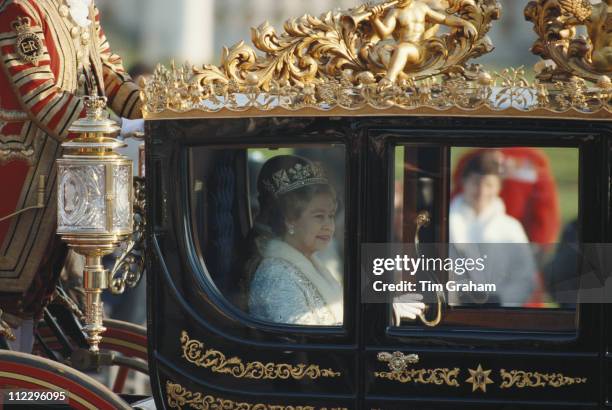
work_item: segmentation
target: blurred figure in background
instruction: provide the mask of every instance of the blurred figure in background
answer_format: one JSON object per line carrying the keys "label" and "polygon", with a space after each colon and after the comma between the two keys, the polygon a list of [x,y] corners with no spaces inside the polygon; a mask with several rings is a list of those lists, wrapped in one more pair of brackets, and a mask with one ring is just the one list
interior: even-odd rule
{"label": "blurred figure in background", "polygon": [[[500,196],[502,180],[498,151],[484,150],[471,156],[464,164],[461,175],[462,191],[451,201],[449,216],[449,242],[457,245],[455,249],[469,253],[470,246],[464,247],[458,244],[502,244],[489,247],[480,247],[487,249],[488,261],[483,272],[468,272],[463,275],[456,276],[454,280],[462,281],[473,280],[479,283],[496,283],[498,300],[486,300],[486,303],[499,303],[505,306],[520,306],[527,302],[536,285],[536,267],[527,236],[520,222],[506,213],[506,208]],[[476,258],[483,255],[467,255]]]}
{"label": "blurred figure in background", "polygon": [[556,184],[553,177],[548,159],[539,149],[527,147],[504,147],[495,150],[485,149],[477,149],[467,154],[460,159],[453,173],[453,190],[451,197],[455,197],[464,190],[463,182],[461,176],[466,165],[472,158],[486,152],[490,153],[503,169],[503,177],[500,195],[505,204],[507,213],[520,221],[530,241],[545,249],[556,241],[560,230],[560,216],[559,203]]}
{"label": "blurred figure in background", "polygon": [[[504,147],[493,150],[487,149],[477,149],[467,154],[461,158],[453,174],[453,190],[451,197],[455,197],[465,189],[461,177],[465,165],[474,157],[486,152],[490,152],[503,170],[503,179],[500,196],[505,205],[507,214],[519,220],[533,246],[534,253],[539,271],[543,269],[546,259],[558,237],[561,224],[560,209],[557,189],[548,158],[540,149],[528,147]],[[541,306],[546,299],[543,280],[539,274],[537,288],[532,295],[529,305],[533,307]]]}

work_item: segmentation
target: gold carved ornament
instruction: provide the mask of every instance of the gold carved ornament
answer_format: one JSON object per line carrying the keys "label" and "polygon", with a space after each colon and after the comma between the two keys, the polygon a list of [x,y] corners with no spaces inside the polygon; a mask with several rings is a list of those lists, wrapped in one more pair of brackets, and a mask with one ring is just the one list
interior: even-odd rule
{"label": "gold carved ornament", "polygon": [[[467,61],[493,49],[486,35],[494,20],[500,16],[497,0],[413,0],[388,2],[372,7],[363,5],[347,11],[328,12],[317,18],[307,15],[287,21],[280,35],[267,23],[251,30],[253,43],[264,55],[242,42],[224,49],[221,64],[199,67],[172,64],[169,68],[159,65],[152,76],[143,81],[141,95],[146,119],[208,117],[274,116],[287,115],[404,115],[410,113],[421,115],[495,116],[504,115],[546,118],[609,119],[612,84],[606,76],[600,76],[595,87],[586,85],[586,77],[550,76],[541,75],[536,83],[528,81],[523,67],[511,68],[491,74]],[[526,13],[545,27],[540,5],[563,0],[540,0],[527,7]],[[404,13],[424,20],[423,29],[414,30],[397,23]],[[541,41],[534,46],[534,52],[545,56],[549,47],[553,54],[566,49]],[[450,33],[439,34],[440,25],[450,26]],[[392,27],[395,20],[395,29],[384,38],[384,27]],[[430,15],[435,16],[441,23],[432,22]],[[558,61],[568,61],[559,55]]]}
{"label": "gold carved ornament", "polygon": [[383,362],[387,362],[390,371],[386,372],[375,372],[374,375],[377,378],[395,381],[402,383],[428,384],[445,385],[455,387],[459,387],[460,385],[457,379],[460,372],[459,368],[450,369],[446,368],[424,369],[408,369],[408,365],[418,363],[419,359],[418,355],[414,354],[405,355],[400,352],[388,353],[382,352],[377,355],[378,361]]}
{"label": "gold carved ornament", "polygon": [[506,371],[505,369],[500,369],[500,375],[503,380],[500,386],[501,389],[515,388],[527,388],[550,387],[557,388],[577,384],[583,384],[587,382],[587,378],[573,377],[566,376],[561,373],[545,373],[517,370]]}
{"label": "gold carved ornament", "polygon": [[[255,86],[268,91],[273,81],[295,85],[314,84],[338,78],[342,74],[353,82],[365,81],[384,76],[392,63],[390,53],[408,44],[417,48],[418,57],[411,63],[405,63],[401,77],[416,80],[462,69],[467,60],[477,57],[492,50],[492,45],[486,36],[492,21],[499,18],[501,6],[494,0],[400,0],[379,5],[385,9],[383,16],[374,16],[374,9],[366,5],[344,11],[329,12],[318,17],[307,15],[286,21],[284,26],[285,32],[279,35],[267,22],[251,30],[253,45],[266,55],[258,56],[253,48],[241,42],[228,49],[224,48],[221,66],[205,65],[202,69],[194,68],[195,79],[200,87],[209,88],[217,84],[227,84],[244,89]],[[396,28],[385,39],[376,32],[373,21],[380,17],[388,18],[392,14],[397,16]],[[422,25],[402,25],[399,16],[421,21]],[[440,24],[456,28],[449,33],[437,35]],[[434,15],[441,15],[443,20],[435,24],[429,23]]]}
{"label": "gold carved ornament", "polygon": [[321,369],[319,365],[315,365],[299,364],[295,365],[289,364],[280,364],[271,362],[265,363],[255,361],[244,363],[241,358],[235,357],[227,358],[225,354],[217,350],[210,348],[205,348],[204,343],[194,339],[190,339],[186,331],[183,331],[180,339],[183,352],[182,356],[189,362],[199,367],[210,369],[213,373],[226,374],[236,378],[257,379],[271,380],[276,379],[291,379],[300,380],[306,378],[314,380],[320,378],[333,378],[340,377],[342,373],[329,369]]}
{"label": "gold carved ornament", "polygon": [[[611,0],[603,0],[593,5],[589,0],[533,0],[525,7],[525,18],[533,24],[538,37],[532,48],[532,52],[548,61],[541,63],[538,79],[548,82],[567,81],[575,77],[595,83],[602,89],[610,89],[612,85],[609,77],[612,73],[612,13],[608,13],[608,6],[612,4]],[[577,26],[584,26],[587,33],[586,37],[578,34]]]}
{"label": "gold carved ornament", "polygon": [[236,402],[235,401],[204,394],[199,392],[191,392],[179,384],[166,381],[166,396],[169,407],[177,409],[191,408],[201,410],[215,410],[219,409],[228,410],[348,410],[345,408],[337,408],[327,407],[320,408],[309,406],[277,405],[264,404],[260,403]]}
{"label": "gold carved ornament", "polygon": [[[492,24],[500,15],[500,6],[496,0],[400,0],[380,4],[374,7],[364,5],[345,11],[329,12],[318,17],[307,15],[287,21],[280,36],[267,22],[252,30],[253,45],[264,54],[258,55],[255,49],[242,42],[223,50],[221,65],[188,66],[167,68],[159,66],[152,77],[144,82],[142,96],[147,117],[166,110],[184,112],[191,110],[214,111],[224,108],[238,110],[254,107],[265,110],[280,106],[291,109],[314,106],[324,109],[337,106],[353,109],[366,105],[381,108],[397,105],[411,107],[424,105],[453,107],[455,101],[449,102],[445,84],[436,83],[441,78],[445,81],[461,78],[471,86],[460,89],[479,89],[480,85],[491,85],[491,77],[478,66],[466,64],[469,60],[492,50],[492,44],[486,35]],[[478,91],[468,91],[468,100],[478,99]],[[449,33],[439,33],[440,26],[450,27]],[[405,24],[406,18],[423,24]],[[468,102],[470,108],[476,103]]]}
{"label": "gold carved ornament", "polygon": [[131,237],[128,241],[122,243],[119,248],[121,252],[109,274],[110,284],[110,289],[113,294],[121,294],[125,291],[126,287],[131,288],[137,286],[145,269],[145,239],[146,217],[146,196],[145,181],[143,177],[133,177],[133,233]]}
{"label": "gold carved ornament", "polygon": [[9,341],[15,341],[16,337],[13,332],[11,327],[7,322],[2,319],[3,312],[1,308],[0,311],[0,336],[6,337],[5,338]]}
{"label": "gold carved ornament", "polygon": [[495,382],[488,377],[493,370],[484,370],[480,363],[476,369],[468,369],[470,376],[466,381],[468,383],[472,383],[472,392],[475,392],[476,390],[480,390],[486,394],[486,388],[488,384],[492,384]]}

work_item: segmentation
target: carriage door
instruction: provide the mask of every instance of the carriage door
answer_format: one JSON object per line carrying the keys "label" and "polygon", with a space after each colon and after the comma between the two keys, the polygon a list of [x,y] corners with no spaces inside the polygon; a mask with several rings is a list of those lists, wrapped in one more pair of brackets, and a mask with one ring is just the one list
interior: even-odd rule
{"label": "carriage door", "polygon": [[[276,409],[345,410],[357,408],[356,370],[358,362],[354,312],[359,307],[352,277],[346,274],[358,270],[349,256],[355,254],[356,244],[346,239],[356,236],[356,223],[350,223],[356,208],[356,183],[349,183],[356,164],[350,153],[352,142],[339,133],[308,135],[296,133],[300,121],[239,120],[220,122],[161,121],[151,125],[148,172],[150,229],[149,266],[149,362],[158,408],[235,409]],[[289,279],[316,278],[315,265],[285,239],[291,235],[302,240],[312,237],[309,224],[292,222],[303,215],[326,221],[326,237],[317,256],[317,268],[339,284],[334,310],[320,308],[311,288],[298,288]],[[325,179],[337,189],[318,192],[322,185],[312,178],[323,178],[312,165],[281,168],[270,177],[260,178],[263,167],[270,161],[282,162],[297,157],[326,169]],[[312,198],[329,200],[335,206],[330,210],[317,202]],[[271,196],[287,198],[290,192],[293,201],[283,204]],[[296,225],[289,234],[288,220]],[[329,213],[336,216],[335,223],[329,222]],[[297,189],[303,185],[312,189]]]}
{"label": "carriage door", "polygon": [[[576,303],[579,276],[592,257],[578,250],[577,243],[606,242],[608,219],[607,208],[607,179],[607,144],[601,136],[573,131],[571,127],[534,132],[542,122],[511,130],[487,130],[458,122],[470,130],[405,131],[369,130],[367,223],[362,254],[362,298],[363,306],[364,409],[479,408],[596,408],[606,400],[600,352],[604,351],[599,303]],[[405,293],[422,295],[428,307],[418,320],[410,320],[398,302],[409,299]],[[588,302],[603,302],[596,297]]]}

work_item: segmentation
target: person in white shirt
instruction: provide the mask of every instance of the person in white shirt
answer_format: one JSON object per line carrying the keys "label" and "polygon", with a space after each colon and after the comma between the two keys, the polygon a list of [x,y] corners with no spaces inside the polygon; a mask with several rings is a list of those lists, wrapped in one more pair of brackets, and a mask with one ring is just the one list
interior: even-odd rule
{"label": "person in white shirt", "polygon": [[[498,303],[504,306],[520,306],[527,302],[536,284],[536,268],[534,256],[529,245],[529,241],[521,223],[507,214],[504,203],[499,195],[502,185],[500,163],[496,160],[495,151],[491,150],[476,156],[470,160],[464,169],[462,179],[464,191],[451,202],[449,216],[449,242],[453,244],[451,251],[470,257],[480,257],[486,254],[485,270],[481,271],[473,270],[462,275],[452,274],[453,279],[459,281],[473,281],[479,283],[494,283],[498,290],[476,300],[466,293],[460,297],[449,295],[449,299],[453,304],[470,303]],[[479,244],[495,244],[488,246]]]}

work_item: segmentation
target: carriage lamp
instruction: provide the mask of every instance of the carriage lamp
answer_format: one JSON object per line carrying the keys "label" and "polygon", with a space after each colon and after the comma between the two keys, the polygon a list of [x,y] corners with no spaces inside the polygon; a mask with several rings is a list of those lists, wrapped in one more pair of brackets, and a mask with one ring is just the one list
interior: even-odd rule
{"label": "carriage lamp", "polygon": [[66,152],[58,161],[58,225],[57,232],[72,249],[86,258],[83,276],[83,284],[85,295],[85,331],[91,352],[98,352],[102,333],[106,330],[103,325],[103,307],[101,299],[101,292],[109,286],[109,274],[102,264],[102,257],[113,252],[119,245],[131,235],[133,226],[132,195],[132,161],[114,151],[127,145],[108,136],[119,131],[118,125],[107,117],[106,98],[94,95],[85,97],[86,117],[77,119],[68,130],[81,136],[62,144]]}

